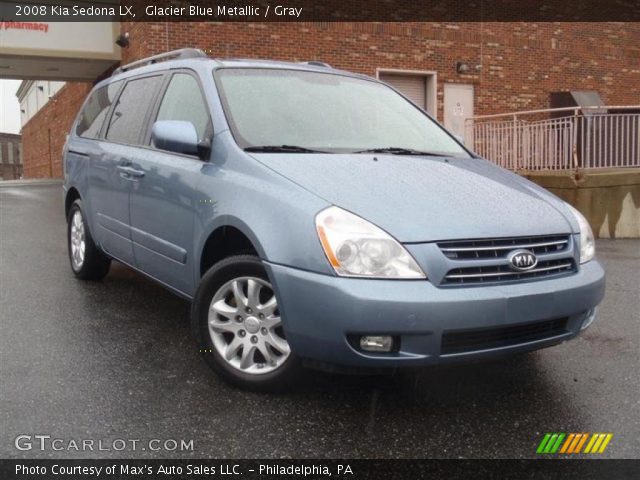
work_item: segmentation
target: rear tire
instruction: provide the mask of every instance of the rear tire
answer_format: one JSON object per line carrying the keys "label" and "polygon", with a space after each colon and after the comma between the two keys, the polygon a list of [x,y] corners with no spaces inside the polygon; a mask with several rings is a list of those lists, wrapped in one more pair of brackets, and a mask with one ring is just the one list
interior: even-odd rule
{"label": "rear tire", "polygon": [[106,276],[110,267],[111,261],[99,248],[94,242],[88,228],[85,215],[83,209],[82,201],[78,199],[74,201],[68,213],[68,224],[67,229],[68,247],[68,251],[71,268],[75,276],[83,280],[100,280]]}
{"label": "rear tire", "polygon": [[300,361],[290,349],[283,330],[276,297],[261,261],[254,255],[236,255],[216,263],[203,277],[194,299],[191,314],[193,330],[200,346],[200,351],[208,365],[228,383],[244,389],[266,392],[280,391],[293,385],[301,371]]}

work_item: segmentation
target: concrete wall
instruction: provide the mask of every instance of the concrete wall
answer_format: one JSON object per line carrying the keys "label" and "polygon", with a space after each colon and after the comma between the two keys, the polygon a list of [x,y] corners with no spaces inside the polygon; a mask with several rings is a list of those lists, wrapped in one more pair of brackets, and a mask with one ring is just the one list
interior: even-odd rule
{"label": "concrete wall", "polygon": [[548,172],[520,172],[529,179],[546,188],[581,211],[587,218],[596,236],[602,238],[640,238],[640,168],[625,168],[627,169],[581,170],[576,178],[574,171]]}

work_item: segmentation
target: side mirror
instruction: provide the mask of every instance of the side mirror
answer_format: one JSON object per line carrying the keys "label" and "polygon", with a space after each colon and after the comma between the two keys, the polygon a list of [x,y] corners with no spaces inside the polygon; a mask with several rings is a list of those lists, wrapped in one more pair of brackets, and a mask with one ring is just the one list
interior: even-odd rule
{"label": "side mirror", "polygon": [[199,144],[198,135],[195,127],[191,122],[185,121],[163,120],[154,123],[151,135],[152,144],[159,149],[177,153],[192,155],[198,155],[199,151],[198,144]]}

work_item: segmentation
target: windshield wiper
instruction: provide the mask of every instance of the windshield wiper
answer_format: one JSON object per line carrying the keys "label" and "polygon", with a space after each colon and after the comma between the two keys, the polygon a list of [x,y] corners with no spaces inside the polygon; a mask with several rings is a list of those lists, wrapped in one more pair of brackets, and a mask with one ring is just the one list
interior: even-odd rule
{"label": "windshield wiper", "polygon": [[292,145],[266,145],[262,146],[251,146],[244,148],[244,151],[249,152],[260,152],[269,153],[273,152],[292,153],[330,153],[325,151],[311,149],[304,147]]}
{"label": "windshield wiper", "polygon": [[413,149],[400,147],[382,147],[378,148],[375,148],[352,152],[357,154],[366,153],[387,153],[397,155],[420,155],[437,156],[443,157],[448,156],[442,153],[435,152],[421,151]]}

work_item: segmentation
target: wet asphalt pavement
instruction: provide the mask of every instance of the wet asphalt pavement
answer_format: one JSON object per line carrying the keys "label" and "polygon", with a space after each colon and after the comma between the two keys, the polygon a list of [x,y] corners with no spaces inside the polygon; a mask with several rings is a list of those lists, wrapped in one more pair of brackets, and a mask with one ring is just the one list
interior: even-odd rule
{"label": "wet asphalt pavement", "polygon": [[[535,457],[535,450],[544,432],[611,432],[615,435],[603,457],[640,458],[640,240],[598,241],[598,256],[607,271],[607,292],[596,323],[577,340],[552,348],[499,361],[425,369],[388,376],[344,376],[310,371],[293,392],[277,395],[262,395],[235,390],[218,379],[201,360],[189,329],[189,304],[117,263],[102,283],[84,283],[72,277],[67,257],[60,185],[0,188],[0,378],[1,384],[0,457],[42,458],[47,457],[195,457],[341,457]],[[87,452],[39,450],[18,451],[13,442],[19,434],[46,434],[66,440],[101,439],[110,447],[114,439],[157,439],[193,440],[193,451],[99,451]]]}

